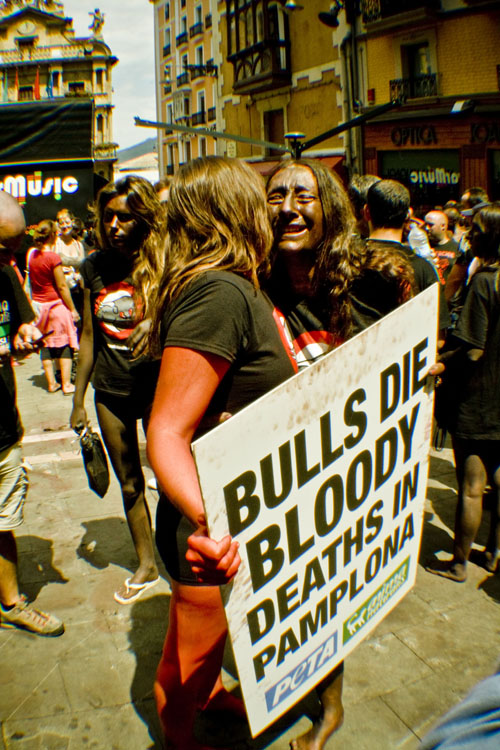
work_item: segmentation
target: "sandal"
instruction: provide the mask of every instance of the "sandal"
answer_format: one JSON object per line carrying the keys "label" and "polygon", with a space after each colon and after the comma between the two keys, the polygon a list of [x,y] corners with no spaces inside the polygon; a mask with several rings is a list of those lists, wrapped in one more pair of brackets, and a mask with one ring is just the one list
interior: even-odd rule
{"label": "sandal", "polygon": [[158,584],[160,577],[158,577],[151,581],[146,581],[142,583],[133,583],[129,577],[124,582],[126,593],[124,597],[118,592],[114,592],[114,599],[119,603],[124,605],[132,603],[140,597],[144,592]]}

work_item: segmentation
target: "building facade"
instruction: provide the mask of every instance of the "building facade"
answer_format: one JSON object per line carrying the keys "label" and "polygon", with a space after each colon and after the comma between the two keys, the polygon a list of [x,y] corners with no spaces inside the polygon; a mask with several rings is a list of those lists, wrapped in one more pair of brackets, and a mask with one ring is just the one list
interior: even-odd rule
{"label": "building facade", "polygon": [[[333,46],[331,30],[320,23],[318,16],[325,4],[322,0],[311,0],[293,9],[283,0],[149,0],[154,4],[157,95],[157,117],[158,121],[211,129],[228,135],[228,139],[177,132],[160,131],[159,153],[161,174],[172,173],[178,164],[202,154],[225,154],[264,164],[260,169],[264,171],[283,153],[251,141],[286,145],[285,133],[299,130],[308,138],[318,135],[339,122],[343,112],[343,96],[341,82],[342,52]],[[327,158],[331,166],[344,162],[346,154],[346,135],[326,140],[306,155]],[[231,140],[230,135],[237,136],[239,140]]]}
{"label": "building facade", "polygon": [[414,205],[424,210],[430,206],[441,205],[450,199],[459,199],[465,189],[475,186],[487,188],[492,198],[500,199],[500,3],[480,0],[430,0],[426,2],[379,0],[364,0],[360,5],[366,61],[366,110],[389,97],[401,96],[403,104],[400,108],[364,125],[362,142],[364,171],[400,180],[410,188]]}
{"label": "building facade", "polygon": [[60,103],[66,101],[87,99],[93,106],[93,120],[92,133],[94,170],[106,180],[112,179],[116,148],[112,134],[112,69],[117,61],[102,36],[103,17],[96,8],[88,37],[76,38],[71,19],[65,16],[64,3],[51,0],[3,0],[0,4],[0,79],[1,83],[0,114],[3,106],[10,107],[25,102]]}
{"label": "building facade", "polygon": [[[182,126],[215,129],[218,76],[219,67],[214,63],[212,0],[150,0],[154,6],[157,119],[162,122],[169,122]],[[216,145],[214,139],[187,132],[161,130],[159,134],[159,162],[161,175],[172,174],[178,165],[198,156],[216,154]]]}

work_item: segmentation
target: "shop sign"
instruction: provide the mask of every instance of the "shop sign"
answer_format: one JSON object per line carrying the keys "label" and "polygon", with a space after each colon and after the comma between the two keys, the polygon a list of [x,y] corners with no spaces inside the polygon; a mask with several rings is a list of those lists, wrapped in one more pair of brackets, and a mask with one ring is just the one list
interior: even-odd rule
{"label": "shop sign", "polygon": [[35,197],[42,196],[51,196],[56,200],[61,200],[63,193],[72,194],[78,191],[79,187],[79,182],[73,175],[59,176],[48,176],[44,177],[42,171],[36,171],[28,175],[19,174],[15,175],[11,174],[4,175],[2,181],[0,181],[0,189],[10,194],[22,204],[26,202],[27,195]]}
{"label": "shop sign", "polygon": [[410,182],[414,185],[422,186],[426,184],[439,186],[450,185],[458,185],[460,178],[460,173],[455,171],[449,171],[441,167],[437,167],[435,168],[429,168],[426,170],[411,170],[409,176]]}
{"label": "shop sign", "polygon": [[393,144],[397,146],[416,145],[429,145],[438,143],[437,135],[433,125],[424,125],[420,126],[414,126],[396,127],[391,130],[391,140]]}
{"label": "shop sign", "polygon": [[489,122],[485,123],[471,123],[471,143],[473,144],[500,143],[500,122]]}

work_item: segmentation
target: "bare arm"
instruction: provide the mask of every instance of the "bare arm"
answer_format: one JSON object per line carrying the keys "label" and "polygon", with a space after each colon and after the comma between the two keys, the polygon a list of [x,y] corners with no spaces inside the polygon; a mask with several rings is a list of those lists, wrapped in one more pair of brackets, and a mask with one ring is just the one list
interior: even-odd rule
{"label": "bare arm", "polygon": [[83,296],[83,322],[79,353],[72,413],[70,419],[70,426],[77,431],[86,426],[88,421],[84,405],[85,395],[90,379],[94,364],[94,347],[90,292],[88,289],[84,289]]}
{"label": "bare arm", "polygon": [[186,516],[196,529],[199,525],[199,518],[204,512],[203,504],[194,461],[191,451],[191,440],[218,386],[229,367],[229,362],[218,356],[177,347],[167,347],[163,354],[158,383],[147,434],[147,452],[150,463],[159,483],[171,502]]}
{"label": "bare arm", "polygon": [[80,317],[74,305],[64,274],[62,266],[58,265],[53,270],[53,274],[56,288],[64,304],[70,311],[74,320],[78,321]]}

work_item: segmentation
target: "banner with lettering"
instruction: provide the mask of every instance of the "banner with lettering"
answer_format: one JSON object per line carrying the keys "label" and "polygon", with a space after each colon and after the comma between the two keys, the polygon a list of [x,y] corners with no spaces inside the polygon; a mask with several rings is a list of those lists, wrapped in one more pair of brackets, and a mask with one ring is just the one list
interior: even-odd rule
{"label": "banner with lettering", "polygon": [[425,373],[435,359],[437,324],[437,284],[193,443],[211,537],[220,538],[229,532],[240,543],[241,567],[224,592],[226,613],[239,676],[252,734],[256,736],[304,696],[361,642],[414,585],[422,525],[432,421],[433,382]]}

